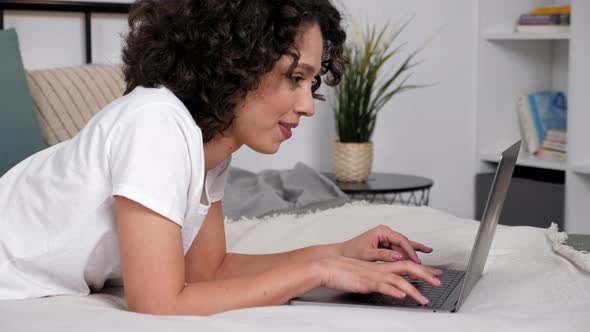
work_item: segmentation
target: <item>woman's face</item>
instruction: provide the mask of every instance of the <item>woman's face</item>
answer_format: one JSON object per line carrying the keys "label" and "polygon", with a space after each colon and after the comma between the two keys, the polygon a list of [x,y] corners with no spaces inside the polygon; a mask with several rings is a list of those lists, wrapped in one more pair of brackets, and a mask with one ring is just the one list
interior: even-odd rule
{"label": "woman's face", "polygon": [[313,81],[320,69],[323,47],[323,42],[320,28],[316,23],[303,29],[297,39],[297,47],[300,54],[298,65],[289,76],[287,72],[294,60],[289,56],[282,56],[270,72],[261,77],[258,89],[249,92],[243,101],[237,105],[236,114],[231,130],[231,134],[238,144],[243,144],[260,153],[271,154],[276,152],[282,142],[288,139],[295,133],[294,128],[299,124],[301,116],[311,116],[315,114],[314,102],[311,89]]}

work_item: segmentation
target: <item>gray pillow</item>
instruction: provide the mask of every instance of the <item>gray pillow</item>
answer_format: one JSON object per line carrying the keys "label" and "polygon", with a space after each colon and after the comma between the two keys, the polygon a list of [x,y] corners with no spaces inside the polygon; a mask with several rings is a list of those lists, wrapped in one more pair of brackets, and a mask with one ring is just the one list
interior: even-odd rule
{"label": "gray pillow", "polygon": [[230,169],[223,199],[224,215],[231,219],[237,219],[241,217],[257,217],[282,212],[311,209],[322,207],[321,203],[338,199],[338,202],[348,201],[348,196],[339,189],[334,183],[319,172],[302,163],[297,163],[293,169],[287,170],[265,170],[257,174],[249,171],[233,167]]}

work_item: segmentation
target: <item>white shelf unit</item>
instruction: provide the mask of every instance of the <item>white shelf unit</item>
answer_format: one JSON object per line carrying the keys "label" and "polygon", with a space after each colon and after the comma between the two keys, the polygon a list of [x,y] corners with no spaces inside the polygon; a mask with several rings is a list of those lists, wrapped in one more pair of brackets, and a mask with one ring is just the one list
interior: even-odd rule
{"label": "white shelf unit", "polygon": [[[562,171],[566,171],[566,161],[541,160],[523,153],[518,156],[517,165],[531,167],[548,169]],[[484,153],[480,154],[480,161],[493,163],[497,163],[499,159],[499,153]]]}
{"label": "white shelf unit", "polygon": [[571,168],[572,172],[576,172],[577,173],[590,175],[590,165],[572,165]]}
{"label": "white shelf unit", "polygon": [[479,0],[479,10],[477,93],[477,152],[482,170],[489,169],[489,163],[497,161],[500,151],[521,137],[515,108],[517,96],[543,90],[560,90],[566,93],[568,101],[568,153],[567,162],[538,160],[522,150],[517,165],[565,172],[565,209],[564,224],[566,232],[590,234],[590,46],[590,0],[576,0],[566,1],[572,8],[570,32],[566,33],[537,34],[513,32],[519,15],[530,11],[536,7],[551,5],[563,5],[565,1],[538,0]]}
{"label": "white shelf unit", "polygon": [[484,32],[484,38],[491,41],[514,40],[570,40],[570,33],[549,33],[545,34],[531,33],[503,32],[495,33],[493,32]]}

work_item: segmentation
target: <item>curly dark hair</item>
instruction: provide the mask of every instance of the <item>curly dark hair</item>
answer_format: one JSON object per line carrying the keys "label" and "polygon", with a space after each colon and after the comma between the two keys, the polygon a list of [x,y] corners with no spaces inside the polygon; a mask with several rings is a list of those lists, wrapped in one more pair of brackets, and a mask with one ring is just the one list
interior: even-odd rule
{"label": "curly dark hair", "polygon": [[[296,36],[306,24],[315,23],[319,25],[323,39],[323,52],[320,76],[327,75],[324,80],[326,84],[333,86],[339,83],[347,61],[343,53],[343,46],[346,36],[341,24],[341,13],[327,0],[138,0],[132,6],[128,19],[129,31],[125,38],[126,44],[123,49],[123,69],[126,82],[125,95],[138,86],[151,87],[162,85],[171,90],[186,106],[202,132],[204,143],[208,142],[217,132],[221,133],[232,125],[236,105],[248,92],[257,88],[262,75],[269,73],[282,55],[290,55],[293,59],[288,75],[297,67],[299,56],[295,43]],[[320,87],[321,79],[318,75],[311,88],[315,98],[324,99],[314,92]]]}

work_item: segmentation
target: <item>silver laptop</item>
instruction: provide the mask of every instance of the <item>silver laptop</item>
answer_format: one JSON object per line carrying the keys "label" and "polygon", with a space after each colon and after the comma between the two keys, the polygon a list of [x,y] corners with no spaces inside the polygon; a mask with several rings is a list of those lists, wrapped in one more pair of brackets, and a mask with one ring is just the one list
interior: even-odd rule
{"label": "silver laptop", "polygon": [[291,300],[291,304],[298,305],[310,304],[358,306],[372,306],[387,307],[399,309],[422,310],[454,312],[458,311],[472,289],[481,277],[493,238],[496,226],[498,222],[509,186],[520,148],[521,142],[520,140],[501,153],[501,154],[483,215],[476,237],[466,271],[446,270],[441,277],[442,286],[434,287],[422,281],[415,281],[408,279],[429,301],[428,305],[421,305],[411,298],[399,299],[378,293],[362,294],[350,293],[324,288],[319,288],[311,291],[298,298]]}

